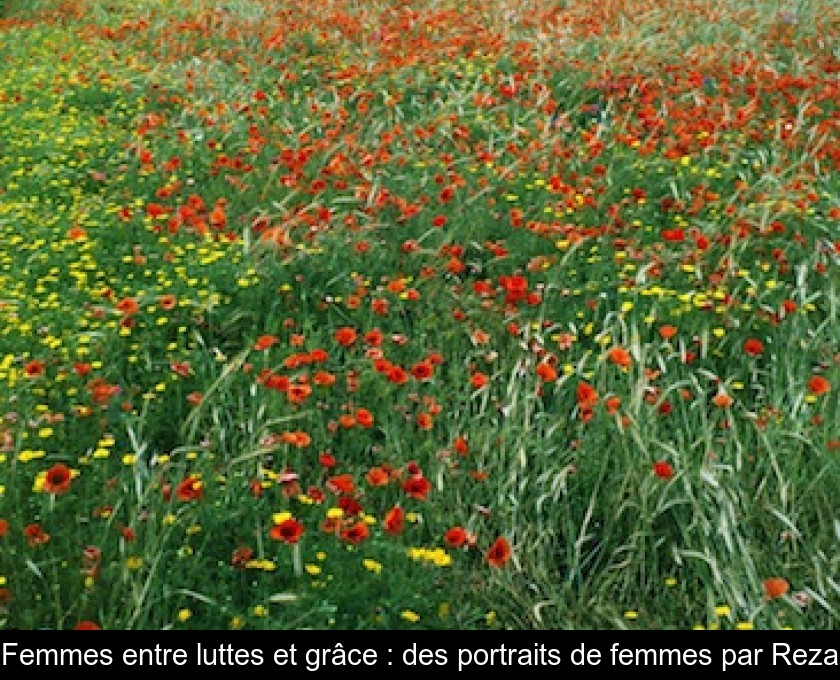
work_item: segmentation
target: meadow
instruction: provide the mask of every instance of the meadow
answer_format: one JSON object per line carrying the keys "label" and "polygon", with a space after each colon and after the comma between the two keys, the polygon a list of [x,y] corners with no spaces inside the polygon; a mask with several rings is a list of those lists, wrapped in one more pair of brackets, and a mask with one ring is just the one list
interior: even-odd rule
{"label": "meadow", "polygon": [[0,629],[832,629],[840,627],[840,50],[840,8],[827,0],[414,0],[109,0],[0,0]]}

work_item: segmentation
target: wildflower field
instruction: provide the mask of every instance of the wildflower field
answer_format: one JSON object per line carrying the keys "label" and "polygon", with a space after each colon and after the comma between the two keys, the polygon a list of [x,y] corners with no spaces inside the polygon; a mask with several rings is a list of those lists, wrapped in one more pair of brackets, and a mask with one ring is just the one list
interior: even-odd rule
{"label": "wildflower field", "polygon": [[840,8],[827,0],[412,0],[0,0],[0,629],[543,629],[839,628],[840,619]]}

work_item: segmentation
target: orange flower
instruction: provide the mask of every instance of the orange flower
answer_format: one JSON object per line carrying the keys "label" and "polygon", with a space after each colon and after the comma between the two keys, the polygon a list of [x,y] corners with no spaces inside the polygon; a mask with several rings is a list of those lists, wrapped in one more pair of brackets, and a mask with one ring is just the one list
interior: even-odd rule
{"label": "orange flower", "polygon": [[659,334],[663,339],[668,340],[675,336],[679,330],[675,326],[666,324],[659,328]]}
{"label": "orange flower", "polygon": [[486,554],[487,563],[491,566],[497,568],[504,566],[511,558],[511,548],[506,538],[499,536],[494,542]]}
{"label": "orange flower", "polygon": [[285,248],[291,245],[291,240],[287,229],[279,226],[271,227],[261,232],[260,237],[260,242],[266,246],[281,249]]}
{"label": "orange flower", "polygon": [[65,493],[69,490],[72,479],[72,472],[66,465],[59,463],[49,469],[46,474],[43,489],[48,493],[55,495],[59,495]]}
{"label": "orange flower", "polygon": [[370,485],[376,487],[387,485],[390,481],[390,475],[387,470],[381,467],[373,467],[366,473],[365,478]]}
{"label": "orange flower", "polygon": [[609,360],[618,366],[623,369],[628,369],[632,363],[632,359],[630,353],[625,348],[619,347],[613,347],[608,354]]}
{"label": "orange flower", "polygon": [[305,402],[307,398],[311,395],[312,389],[308,384],[297,384],[290,385],[286,394],[289,401],[294,404],[301,404]]}
{"label": "orange flower", "polygon": [[372,413],[368,410],[364,408],[359,408],[356,410],[355,417],[356,421],[361,427],[368,428],[372,427],[374,423],[374,417]]}
{"label": "orange flower", "polygon": [[66,234],[67,238],[71,240],[85,240],[88,235],[86,230],[80,226],[75,225],[69,229]]}
{"label": "orange flower", "polygon": [[158,302],[160,308],[167,311],[174,309],[177,303],[177,299],[175,295],[171,294],[166,294],[159,297]]}
{"label": "orange flower", "polygon": [[0,518],[0,538],[1,538],[7,535],[9,530],[9,524],[7,520]]}
{"label": "orange flower", "polygon": [[822,376],[818,375],[814,375],[809,380],[807,385],[810,393],[816,396],[820,396],[830,392],[831,386],[828,380]]}
{"label": "orange flower", "polygon": [[554,382],[557,378],[557,371],[553,366],[546,362],[542,362],[536,367],[536,372],[540,379],[548,383]]}
{"label": "orange flower", "polygon": [[480,372],[476,372],[472,374],[470,379],[470,383],[473,388],[477,390],[483,388],[488,384],[489,380],[488,376],[485,374]]}
{"label": "orange flower", "polygon": [[170,364],[170,368],[173,372],[182,377],[189,377],[191,374],[191,366],[189,362],[185,361],[181,362],[173,362]]}
{"label": "orange flower", "polygon": [[763,583],[763,587],[766,599],[771,600],[785,595],[790,590],[790,584],[785,578],[778,577],[767,578]]}
{"label": "orange flower", "polygon": [[425,430],[431,430],[434,424],[432,416],[426,412],[422,412],[417,415],[416,420],[417,425],[420,429]]}
{"label": "orange flower", "polygon": [[728,408],[734,403],[734,399],[728,394],[724,391],[720,390],[712,399],[712,402],[716,407],[724,409]]}
{"label": "orange flower", "polygon": [[117,309],[122,312],[125,317],[129,317],[132,316],[138,312],[140,308],[139,304],[135,298],[127,297],[119,301],[116,306]]}
{"label": "orange flower", "polygon": [[273,335],[266,334],[258,337],[254,344],[253,348],[258,351],[263,351],[268,349],[278,342],[278,337]]}
{"label": "orange flower", "polygon": [[323,371],[319,371],[314,374],[313,379],[313,384],[324,387],[332,386],[336,381],[335,375],[328,372]]}

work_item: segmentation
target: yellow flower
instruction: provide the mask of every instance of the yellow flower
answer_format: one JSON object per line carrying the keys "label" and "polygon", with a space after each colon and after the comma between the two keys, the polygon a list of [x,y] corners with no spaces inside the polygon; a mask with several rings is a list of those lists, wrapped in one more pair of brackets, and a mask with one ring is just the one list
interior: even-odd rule
{"label": "yellow flower", "polygon": [[400,615],[401,618],[411,623],[415,623],[420,620],[420,616],[415,612],[411,610],[403,610]]}
{"label": "yellow flower", "polygon": [[187,608],[184,608],[178,611],[178,620],[183,623],[190,619],[192,616],[191,610]]}
{"label": "yellow flower", "polygon": [[133,571],[139,569],[143,563],[143,558],[135,556],[131,556],[126,559],[125,564],[128,569]]}
{"label": "yellow flower", "polygon": [[372,559],[363,559],[362,563],[365,569],[372,572],[377,574],[381,572],[383,568],[382,564]]}

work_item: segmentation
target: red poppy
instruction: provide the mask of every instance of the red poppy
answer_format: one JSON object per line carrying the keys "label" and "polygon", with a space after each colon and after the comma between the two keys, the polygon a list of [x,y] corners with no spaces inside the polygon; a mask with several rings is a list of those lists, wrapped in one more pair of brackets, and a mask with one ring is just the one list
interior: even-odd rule
{"label": "red poppy", "polygon": [[489,565],[496,568],[502,567],[510,560],[512,555],[510,546],[506,538],[499,536],[494,542],[486,554],[486,558]]}
{"label": "red poppy", "polygon": [[1,538],[7,535],[9,530],[9,522],[1,517],[0,520],[0,538]]}
{"label": "red poppy", "polygon": [[585,411],[590,410],[598,403],[598,396],[597,392],[592,385],[584,381],[578,384],[576,391],[576,398],[580,409]]}
{"label": "red poppy", "polygon": [[77,623],[74,629],[77,630],[101,630],[101,627],[96,623],[90,620],[82,620]]}
{"label": "red poppy", "polygon": [[380,346],[383,343],[384,337],[383,333],[379,329],[374,329],[365,333],[364,338],[365,343],[371,346],[376,347]]}
{"label": "red poppy", "polygon": [[418,500],[426,500],[427,495],[431,490],[431,484],[428,479],[420,475],[409,477],[403,484],[403,489],[407,495]]}
{"label": "red poppy", "polygon": [[455,548],[459,548],[467,542],[468,535],[466,530],[459,526],[450,528],[445,534],[444,540],[448,546]]}
{"label": "red poppy", "polygon": [[309,357],[311,361],[317,363],[321,363],[325,362],[328,358],[328,354],[325,349],[320,348],[316,348],[309,352]]}
{"label": "red poppy", "polygon": [[757,339],[752,338],[745,341],[743,347],[744,351],[748,354],[752,356],[759,356],[763,353],[764,349],[764,345],[761,341]]}
{"label": "red poppy", "polygon": [[399,535],[404,530],[405,513],[399,505],[396,505],[386,512],[383,522],[383,525],[385,532],[391,535]]}
{"label": "red poppy", "polygon": [[359,543],[367,538],[369,534],[368,526],[363,521],[359,521],[343,531],[341,535],[342,538],[352,543]]}
{"label": "red poppy", "polygon": [[32,547],[45,544],[50,541],[51,536],[42,529],[40,525],[36,523],[32,523],[25,527],[23,533],[27,540],[29,546]]}
{"label": "red poppy", "polygon": [[329,478],[326,483],[327,489],[336,494],[352,494],[355,489],[355,484],[353,476],[350,474],[341,474]]}
{"label": "red poppy", "polygon": [[45,363],[39,360],[32,360],[27,363],[24,367],[24,372],[27,377],[34,378],[43,375],[45,368]]}
{"label": "red poppy", "polygon": [[387,375],[389,382],[396,384],[405,384],[408,380],[408,372],[399,365],[391,364]]}
{"label": "red poppy", "polygon": [[180,482],[176,491],[176,496],[178,500],[186,502],[196,500],[201,500],[203,493],[203,485],[200,479],[197,475],[189,475]]}
{"label": "red poppy", "polygon": [[430,379],[434,373],[434,366],[428,361],[424,361],[416,364],[412,367],[411,372],[412,375],[416,380],[423,381]]}
{"label": "red poppy", "polygon": [[674,471],[671,465],[664,461],[657,461],[653,466],[653,471],[656,476],[662,479],[668,480],[674,476]]}
{"label": "red poppy", "polygon": [[85,362],[78,362],[73,364],[74,371],[79,377],[83,377],[88,374],[93,370],[92,364]]}
{"label": "red poppy", "polygon": [[275,524],[269,531],[269,537],[274,540],[281,541],[288,544],[294,544],[298,542],[304,533],[304,526],[299,522],[293,518],[289,518],[279,524]]}
{"label": "red poppy", "polygon": [[831,386],[828,380],[822,376],[814,375],[808,380],[808,389],[810,393],[816,396],[824,395],[830,391]]}
{"label": "red poppy", "polygon": [[341,345],[347,347],[351,345],[355,342],[357,335],[356,331],[352,328],[348,327],[342,327],[337,330],[334,336],[336,341]]}
{"label": "red poppy", "polygon": [[55,495],[59,495],[65,493],[69,490],[72,479],[72,471],[65,465],[59,462],[48,470],[45,477],[43,489],[48,493]]}

